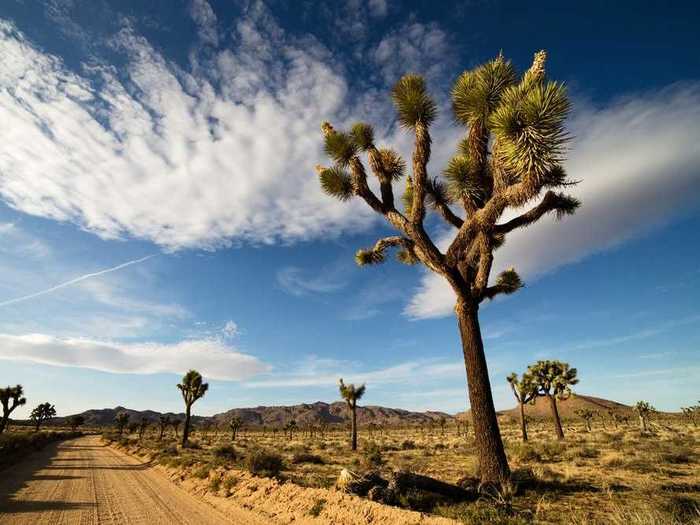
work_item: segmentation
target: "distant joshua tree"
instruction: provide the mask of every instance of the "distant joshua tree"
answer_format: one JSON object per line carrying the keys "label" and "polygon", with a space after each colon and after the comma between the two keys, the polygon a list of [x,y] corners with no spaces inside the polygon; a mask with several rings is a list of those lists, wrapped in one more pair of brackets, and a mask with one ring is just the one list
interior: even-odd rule
{"label": "distant joshua tree", "polygon": [[289,439],[291,440],[293,437],[293,432],[297,430],[298,426],[295,420],[291,420],[285,425],[284,430],[289,433]]}
{"label": "distant joshua tree", "polygon": [[139,423],[138,428],[138,437],[139,441],[141,441],[146,431],[150,424],[150,422],[148,418],[144,417],[142,417]]}
{"label": "distant joshua tree", "polygon": [[181,383],[176,386],[181,392],[185,405],[185,418],[183,430],[182,447],[186,447],[188,443],[188,438],[190,433],[191,417],[191,408],[194,403],[205,395],[209,387],[208,383],[204,383],[201,374],[194,370],[190,370],[184,376]]}
{"label": "distant joshua tree", "polygon": [[438,422],[441,430],[441,433],[444,437],[446,425],[447,421],[445,417],[443,416],[441,416]]}
{"label": "distant joshua tree", "polygon": [[45,402],[36,406],[31,412],[30,419],[34,422],[35,426],[35,432],[38,432],[42,423],[46,422],[56,416],[56,411],[55,406],[50,404],[49,402]]}
{"label": "distant joshua tree", "polygon": [[[398,249],[398,260],[406,264],[420,263],[446,280],[455,294],[455,309],[461,337],[475,432],[475,442],[482,484],[500,484],[509,478],[509,469],[497,421],[478,316],[480,303],[502,294],[512,294],[524,285],[514,269],[503,271],[489,286],[494,252],[514,230],[534,224],[546,214],[553,213],[558,217],[573,214],[579,205],[578,200],[553,190],[571,184],[562,166],[568,139],[565,122],[570,106],[563,84],[548,80],[545,75],[546,52],[536,53],[531,67],[521,76],[502,55],[459,76],[452,89],[452,105],[455,119],[466,128],[466,133],[444,171],[442,180],[430,177],[428,171],[431,149],[430,125],[436,120],[438,107],[428,92],[423,78],[413,74],[404,75],[396,84],[391,93],[400,126],[414,135],[414,146],[411,168],[403,196],[403,209],[396,208],[393,184],[404,175],[406,163],[393,149],[376,147],[373,127],[365,123],[356,123],[349,132],[337,131],[328,122],[322,125],[326,152],[334,165],[317,167],[322,190],[343,202],[357,196],[389,223],[399,234],[379,239],[372,248],[357,251],[356,260],[359,265],[382,263],[390,249]],[[428,207],[438,213],[456,234],[444,254],[427,233],[424,223]],[[507,221],[500,222],[506,210],[522,208],[542,195],[541,201],[529,210]],[[360,156],[367,154],[369,168],[378,181],[379,195],[368,185],[366,169]],[[450,205],[461,208],[461,213],[455,213]]]}
{"label": "distant joshua tree", "polygon": [[73,432],[75,432],[78,427],[82,426],[85,422],[85,416],[79,414],[68,417],[67,422]]}
{"label": "distant joshua tree", "polygon": [[357,421],[356,417],[357,401],[364,395],[366,388],[364,384],[356,387],[354,384],[350,384],[346,385],[341,377],[339,381],[339,391],[341,396],[346,402],[351,411],[351,449],[356,452],[357,448]]}
{"label": "distant joshua tree", "polygon": [[9,386],[5,388],[0,389],[0,401],[3,410],[2,419],[0,419],[0,434],[5,431],[8,425],[10,414],[18,407],[26,404],[26,399],[24,396],[22,385],[19,384],[13,387]]}
{"label": "distant joshua tree", "polygon": [[684,417],[691,423],[696,427],[698,427],[697,420],[700,415],[700,404],[694,406],[688,407],[682,407],[681,409]]}
{"label": "distant joshua tree", "polygon": [[532,376],[524,373],[522,379],[518,379],[518,375],[514,372],[506,378],[511,388],[519,406],[522,440],[524,442],[528,441],[527,428],[527,423],[524,409],[524,405],[528,403],[533,403],[538,396],[538,390],[537,385],[533,380]]}
{"label": "distant joshua tree", "polygon": [[599,414],[597,412],[590,409],[584,409],[579,409],[575,410],[575,414],[585,421],[586,428],[587,432],[592,432],[592,425],[591,425],[593,418]]}
{"label": "distant joshua tree", "polygon": [[238,416],[233,416],[229,421],[229,427],[231,431],[231,441],[235,441],[238,432],[242,425],[242,419]]}
{"label": "distant joshua tree", "polygon": [[179,435],[178,430],[179,428],[182,423],[182,420],[177,419],[173,419],[170,423],[172,427],[175,434],[176,439]]}
{"label": "distant joshua tree", "polygon": [[124,430],[127,426],[129,422],[129,417],[128,413],[124,412],[119,412],[115,418],[115,422],[117,426],[118,432],[120,436],[122,435]]}
{"label": "distant joshua tree", "polygon": [[649,431],[649,420],[652,413],[657,411],[652,405],[645,401],[639,401],[634,405],[634,410],[637,414],[639,418],[640,431],[645,434]]}
{"label": "distant joshua tree", "polygon": [[554,360],[542,360],[528,367],[527,374],[531,376],[537,387],[539,395],[547,397],[549,401],[558,439],[564,439],[564,435],[557,407],[557,400],[566,400],[571,394],[570,387],[578,383],[576,368],[570,368],[569,364]]}
{"label": "distant joshua tree", "polygon": [[171,421],[169,415],[160,415],[158,420],[159,430],[159,438],[158,436],[159,441],[163,439],[163,436],[165,431],[167,427],[171,425]]}

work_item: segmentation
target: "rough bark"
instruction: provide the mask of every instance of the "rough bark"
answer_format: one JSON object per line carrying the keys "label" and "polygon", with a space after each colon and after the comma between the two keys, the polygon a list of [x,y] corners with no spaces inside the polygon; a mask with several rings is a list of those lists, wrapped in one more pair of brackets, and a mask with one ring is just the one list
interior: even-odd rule
{"label": "rough bark", "polygon": [[564,440],[564,435],[559,414],[556,400],[555,396],[550,395],[548,396],[549,400],[553,418],[555,423],[555,427],[558,440]]}
{"label": "rough bark", "polygon": [[186,412],[183,431],[182,444],[182,448],[187,446],[190,428],[191,413],[191,409],[190,405],[186,405]]}
{"label": "rough bark", "polygon": [[356,414],[356,402],[353,402],[351,409],[352,409],[352,426],[351,430],[352,436],[352,443],[351,447],[353,451],[357,451],[357,437]]}
{"label": "rough bark", "polygon": [[522,436],[523,443],[528,441],[527,428],[525,418],[524,405],[521,401],[519,404],[520,415],[520,419]]}
{"label": "rough bark", "polygon": [[462,343],[474,429],[477,456],[482,484],[501,484],[509,479],[510,473],[501,437],[494,405],[478,317],[478,305],[469,299],[460,299],[455,307]]}
{"label": "rough bark", "polygon": [[5,430],[7,426],[8,420],[10,418],[3,416],[0,420],[0,434],[2,434]]}

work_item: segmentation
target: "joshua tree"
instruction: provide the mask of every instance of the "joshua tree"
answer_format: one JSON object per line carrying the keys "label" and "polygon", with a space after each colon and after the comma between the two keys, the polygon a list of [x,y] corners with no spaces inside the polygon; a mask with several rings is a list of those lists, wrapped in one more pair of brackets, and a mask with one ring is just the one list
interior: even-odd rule
{"label": "joshua tree", "polygon": [[150,424],[150,422],[147,417],[142,417],[139,424],[138,429],[138,437],[139,441],[141,441],[146,430]]}
{"label": "joshua tree", "polygon": [[70,427],[73,432],[75,432],[76,431],[78,427],[82,426],[85,422],[85,417],[82,415],[78,414],[76,415],[71,416],[67,419],[67,423]]}
{"label": "joshua tree", "polygon": [[124,430],[127,426],[129,422],[129,417],[128,413],[124,412],[119,412],[115,418],[115,422],[117,426],[119,435],[121,436]]}
{"label": "joshua tree", "polygon": [[234,416],[230,419],[229,423],[229,427],[232,433],[231,438],[232,441],[235,441],[237,433],[241,427],[242,423],[242,419],[238,416]]}
{"label": "joshua tree", "polygon": [[681,408],[683,415],[686,419],[696,427],[697,427],[697,416],[700,415],[700,405],[695,405],[697,406],[685,407]]}
{"label": "joshua tree", "polygon": [[557,434],[558,439],[564,439],[564,434],[562,428],[557,406],[557,400],[565,400],[570,396],[571,392],[570,387],[578,383],[576,368],[570,368],[569,364],[554,360],[542,360],[528,367],[527,374],[531,377],[533,382],[537,385],[538,395],[548,397]]}
{"label": "joshua tree", "polygon": [[37,405],[31,412],[30,419],[34,422],[35,426],[35,432],[38,432],[42,423],[48,421],[52,418],[56,416],[56,412],[55,407],[48,402]]}
{"label": "joshua tree", "polygon": [[169,415],[160,415],[158,420],[159,430],[159,441],[162,440],[165,430],[171,423]]}
{"label": "joshua tree", "polygon": [[640,430],[643,434],[648,432],[648,426],[650,415],[657,410],[646,401],[639,401],[634,405],[634,410],[637,414],[639,418]]}
{"label": "joshua tree", "polygon": [[289,439],[291,440],[293,437],[293,432],[297,430],[297,424],[295,420],[291,420],[285,425],[284,429],[289,433]]}
{"label": "joshua tree", "polygon": [[8,425],[10,414],[18,407],[26,404],[26,399],[23,395],[23,387],[19,384],[13,387],[8,386],[8,387],[0,389],[0,402],[2,405],[3,413],[0,422],[0,434],[4,432]]}
{"label": "joshua tree", "polygon": [[[381,263],[389,249],[398,248],[398,259],[405,264],[420,263],[446,280],[456,296],[455,311],[461,337],[482,483],[501,483],[509,477],[509,470],[495,412],[478,315],[481,301],[516,292],[523,285],[515,269],[509,269],[490,281],[494,252],[512,231],[532,224],[551,211],[559,217],[573,213],[580,204],[576,199],[552,190],[570,184],[562,166],[567,138],[564,124],[570,108],[564,85],[545,79],[545,51],[536,53],[532,66],[519,77],[511,63],[501,56],[458,77],[452,91],[454,118],[466,128],[465,136],[443,172],[443,180],[429,177],[428,166],[431,150],[430,127],[437,115],[437,106],[428,93],[423,78],[409,74],[399,80],[391,92],[399,124],[414,135],[415,145],[401,211],[395,205],[393,183],[403,176],[406,164],[394,150],[376,147],[372,127],[364,123],[356,123],[349,132],[336,131],[330,123],[324,123],[325,151],[334,163],[331,167],[317,166],[322,190],[343,201],[358,196],[395,229],[399,235],[379,239],[374,246],[357,252],[356,260],[359,265]],[[423,227],[428,206],[437,212],[456,233],[445,253],[441,252]],[[527,212],[500,223],[505,210],[522,208],[544,193],[541,201]],[[372,174],[378,179],[380,194],[376,195],[369,185],[360,153],[366,153]],[[461,213],[455,213],[450,205],[461,208]]]}
{"label": "joshua tree", "polygon": [[190,431],[191,413],[191,408],[194,402],[203,397],[208,390],[208,383],[203,383],[202,377],[200,373],[194,370],[189,370],[182,379],[182,383],[177,385],[178,388],[181,392],[186,407],[183,431],[182,446],[186,448]]}
{"label": "joshua tree", "polygon": [[443,435],[445,434],[445,430],[446,424],[447,422],[445,417],[443,416],[441,416],[438,422],[441,430],[441,434]]}
{"label": "joshua tree", "polygon": [[522,439],[524,442],[528,441],[527,428],[524,407],[525,404],[534,402],[538,394],[537,386],[530,375],[524,373],[521,381],[514,371],[506,378],[518,403],[519,407],[520,418]]}
{"label": "joshua tree", "polygon": [[357,401],[364,395],[366,388],[364,384],[357,387],[353,384],[345,385],[341,377],[339,381],[339,391],[341,396],[346,402],[351,411],[351,448],[353,451],[357,450],[357,422],[356,415]]}
{"label": "joshua tree", "polygon": [[592,428],[591,423],[593,419],[598,413],[594,411],[589,409],[579,409],[575,411],[575,414],[584,420],[585,422],[587,432],[591,432]]}

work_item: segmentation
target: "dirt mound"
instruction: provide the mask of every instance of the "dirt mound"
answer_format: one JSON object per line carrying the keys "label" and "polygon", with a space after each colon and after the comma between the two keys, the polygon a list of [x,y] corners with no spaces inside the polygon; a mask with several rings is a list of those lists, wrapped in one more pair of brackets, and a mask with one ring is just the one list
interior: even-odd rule
{"label": "dirt mound", "polygon": [[[576,411],[586,409],[597,411],[603,416],[607,417],[609,410],[619,415],[628,416],[632,414],[632,407],[613,401],[586,395],[577,394],[573,394],[568,399],[558,401],[557,404],[560,416],[564,419],[576,418]],[[548,398],[543,397],[537,397],[535,404],[529,404],[525,406],[525,412],[527,416],[535,419],[551,417],[551,409]],[[503,416],[519,419],[519,410],[517,406],[511,409],[502,412]]]}

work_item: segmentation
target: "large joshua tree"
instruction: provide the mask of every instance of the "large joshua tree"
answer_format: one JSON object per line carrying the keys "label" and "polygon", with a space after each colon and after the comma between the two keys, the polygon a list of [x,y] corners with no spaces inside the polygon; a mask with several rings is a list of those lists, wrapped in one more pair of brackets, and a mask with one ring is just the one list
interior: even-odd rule
{"label": "large joshua tree", "polygon": [[181,392],[185,405],[185,417],[183,429],[182,446],[186,447],[188,443],[188,439],[190,431],[191,417],[191,407],[197,400],[203,397],[208,390],[208,383],[204,383],[201,374],[194,370],[190,370],[184,376],[181,383],[176,386]]}
{"label": "large joshua tree", "polygon": [[538,396],[538,390],[536,384],[528,374],[523,374],[522,379],[519,379],[517,374],[513,372],[506,378],[518,403],[519,407],[522,439],[524,442],[528,441],[526,416],[524,410],[524,405],[535,401]]}
{"label": "large joshua tree", "polygon": [[[570,184],[562,167],[567,136],[564,123],[570,108],[564,85],[545,79],[545,51],[536,53],[532,66],[520,77],[511,64],[501,56],[459,76],[452,90],[452,104],[455,119],[467,129],[441,178],[431,178],[428,173],[431,145],[430,127],[437,115],[437,106],[428,93],[423,78],[412,74],[401,77],[391,93],[400,126],[414,135],[415,144],[401,211],[395,205],[393,183],[403,176],[406,164],[394,150],[375,145],[373,129],[369,124],[356,123],[349,132],[336,131],[330,123],[324,123],[325,151],[334,163],[331,167],[317,166],[322,188],[328,194],[341,200],[359,197],[388,222],[399,234],[378,240],[373,247],[357,251],[356,260],[359,265],[382,263],[388,249],[398,249],[398,259],[405,264],[420,263],[447,280],[456,296],[455,310],[462,342],[481,478],[484,483],[500,483],[510,476],[494,406],[478,316],[480,302],[504,294],[511,294],[523,286],[516,270],[510,269],[491,279],[493,254],[511,231],[533,224],[552,211],[559,217],[574,212],[579,204],[578,200],[552,190]],[[456,234],[444,254],[427,233],[424,224],[428,207],[432,208]],[[370,188],[360,155],[366,153],[369,166],[379,185],[379,196]],[[523,208],[543,194],[538,204],[505,222],[501,218],[508,208]]]}
{"label": "large joshua tree", "polygon": [[342,377],[339,381],[339,391],[341,396],[346,402],[351,411],[351,448],[353,451],[357,450],[357,420],[356,416],[357,402],[364,394],[366,390],[366,385],[355,386],[354,384],[344,384]]}
{"label": "large joshua tree", "polygon": [[547,397],[550,403],[553,418],[558,439],[564,439],[564,435],[558,410],[557,404],[557,400],[564,400],[569,398],[571,394],[571,386],[578,383],[576,368],[570,368],[569,364],[554,360],[541,360],[536,363],[528,367],[527,374],[531,377],[533,382],[537,385],[538,395]]}
{"label": "large joshua tree", "polygon": [[2,405],[3,414],[0,420],[0,434],[4,432],[8,425],[10,414],[18,407],[26,404],[26,399],[24,396],[22,385],[19,384],[13,387],[9,386],[5,388],[0,388],[0,402]]}
{"label": "large joshua tree", "polygon": [[51,419],[56,416],[56,411],[55,406],[50,404],[49,402],[45,402],[38,405],[33,409],[30,415],[30,419],[34,422],[35,426],[35,432],[39,431],[41,424]]}

